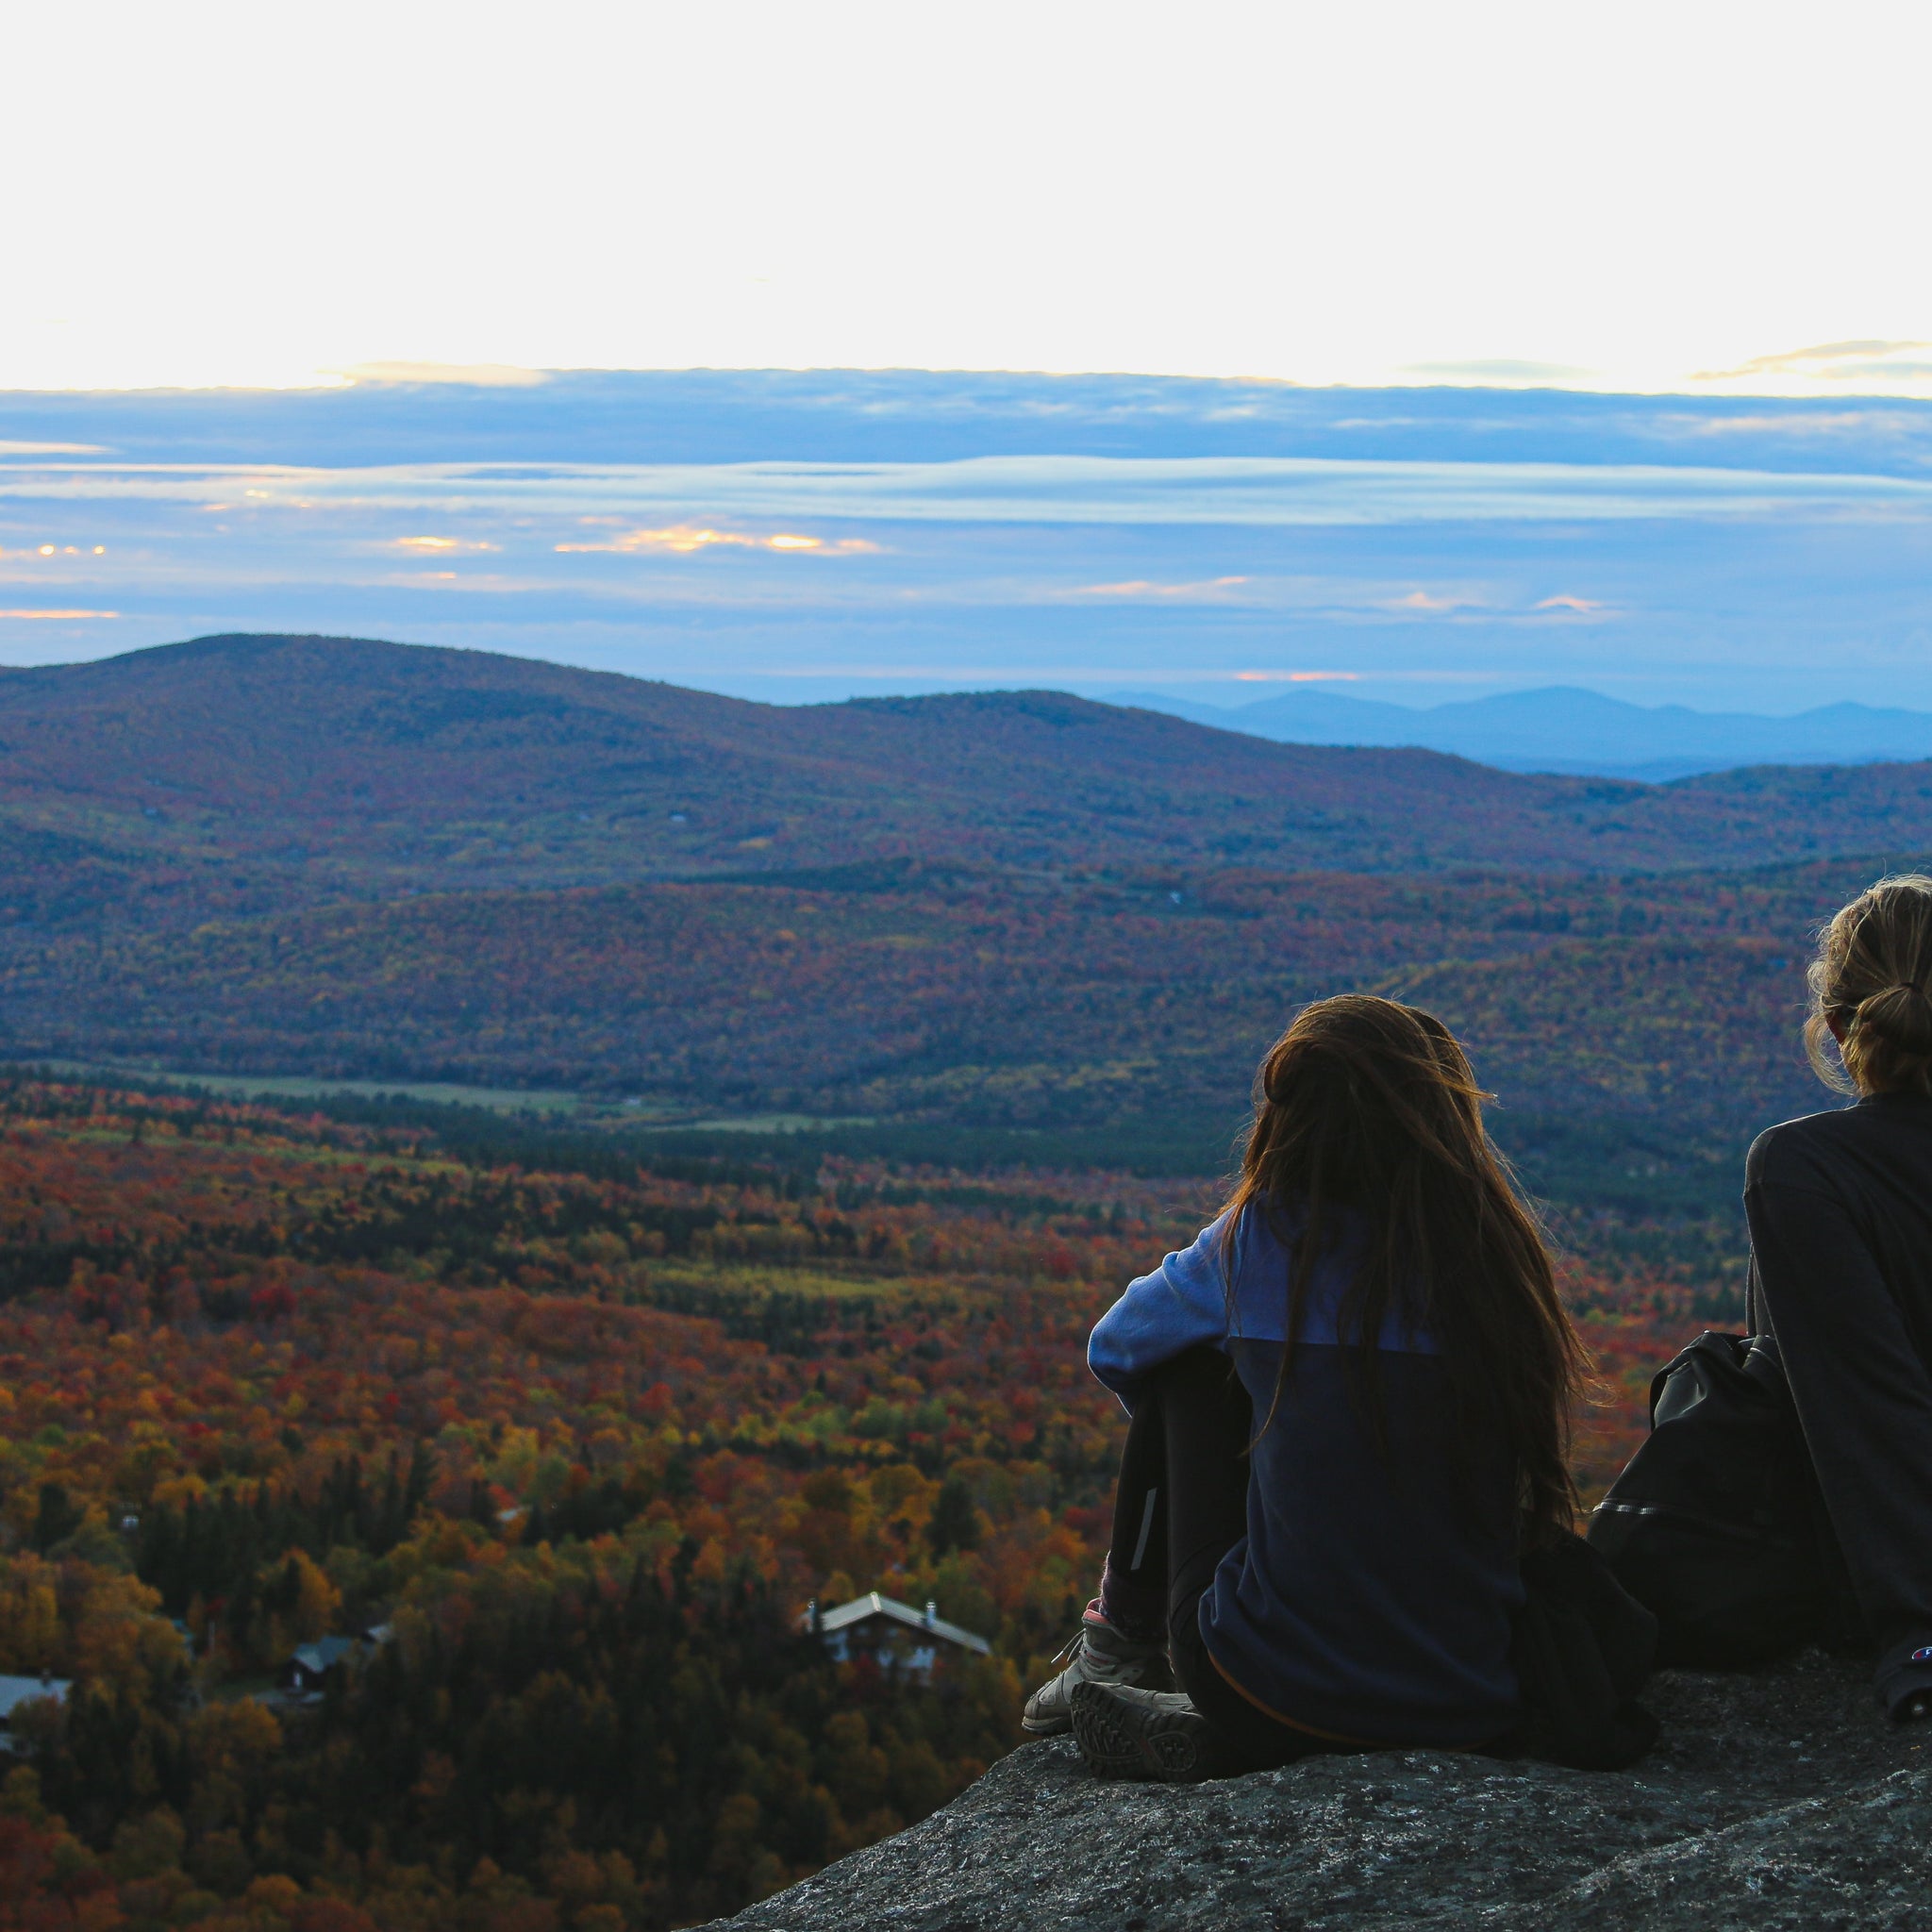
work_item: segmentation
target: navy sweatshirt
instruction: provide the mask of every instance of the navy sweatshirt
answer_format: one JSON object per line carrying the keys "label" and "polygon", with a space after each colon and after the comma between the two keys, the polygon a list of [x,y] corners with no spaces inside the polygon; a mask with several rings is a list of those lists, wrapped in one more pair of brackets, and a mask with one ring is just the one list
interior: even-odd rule
{"label": "navy sweatshirt", "polygon": [[[1378,1341],[1388,1441],[1384,1456],[1349,1378],[1336,1317],[1348,1276],[1345,1251],[1312,1278],[1293,1374],[1271,1425],[1252,1451],[1247,1535],[1228,1552],[1200,1607],[1201,1633],[1212,1662],[1256,1705],[1294,1724],[1355,1742],[1473,1745],[1505,1733],[1518,1718],[1517,1683],[1509,1660],[1512,1615],[1524,1599],[1517,1560],[1514,1470],[1500,1450],[1458,1473],[1447,1378],[1430,1336],[1404,1331],[1392,1315]],[[1208,1343],[1228,1353],[1260,1420],[1269,1412],[1282,1358],[1291,1252],[1262,1214],[1244,1215],[1233,1254],[1234,1314],[1230,1320],[1218,1220],[1184,1253],[1168,1255],[1158,1271],[1133,1281],[1091,1336],[1089,1366],[1132,1409],[1135,1388],[1148,1372],[1190,1347]]]}

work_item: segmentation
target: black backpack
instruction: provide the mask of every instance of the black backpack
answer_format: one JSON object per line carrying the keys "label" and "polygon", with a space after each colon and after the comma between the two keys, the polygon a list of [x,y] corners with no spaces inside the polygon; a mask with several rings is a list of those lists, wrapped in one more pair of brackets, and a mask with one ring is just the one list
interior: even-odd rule
{"label": "black backpack", "polygon": [[1705,1332],[1653,1379],[1650,1434],[1595,1511],[1587,1535],[1623,1586],[1659,1620],[1658,1664],[1745,1668],[1769,1660],[1808,1641],[1841,1632],[1848,1596],[1844,1573],[1774,1338]]}
{"label": "black backpack", "polygon": [[1579,1769],[1622,1770],[1634,1762],[1657,1740],[1659,1722],[1637,1699],[1651,1669],[1657,1633],[1657,1619],[1619,1585],[1601,1556],[1581,1538],[1566,1533],[1524,1553],[1520,1562],[1526,1598],[1515,1620],[1511,1657],[1519,1680],[1523,1715],[1520,1726],[1501,1746],[1503,1755],[1526,1756]]}

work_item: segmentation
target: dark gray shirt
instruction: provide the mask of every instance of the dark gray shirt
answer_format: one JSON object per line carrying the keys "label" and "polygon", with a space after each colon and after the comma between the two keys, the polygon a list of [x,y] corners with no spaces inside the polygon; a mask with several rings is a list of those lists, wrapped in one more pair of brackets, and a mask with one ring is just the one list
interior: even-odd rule
{"label": "dark gray shirt", "polygon": [[1824,1496],[1870,1634],[1878,1645],[1877,1690],[1886,1708],[1932,1685],[1932,1098],[1894,1094],[1867,1097],[1850,1108],[1789,1121],[1759,1135],[1748,1156],[1744,1197],[1753,1247],[1754,1324],[1774,1332]]}

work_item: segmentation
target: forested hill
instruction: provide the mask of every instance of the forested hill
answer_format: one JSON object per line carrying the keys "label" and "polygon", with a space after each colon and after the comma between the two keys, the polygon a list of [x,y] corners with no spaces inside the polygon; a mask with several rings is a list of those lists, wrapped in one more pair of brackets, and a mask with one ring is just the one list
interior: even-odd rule
{"label": "forested hill", "polygon": [[314,891],[594,883],[842,865],[886,858],[1104,871],[1175,865],[1415,873],[1445,865],[1575,872],[1747,865],[1932,845],[1932,764],[1749,770],[1662,786],[1503,773],[1427,751],[1289,746],[1052,692],[1016,691],[778,708],[508,657],[342,639],[232,635],[147,650],[108,660],[0,674],[0,801],[20,869],[94,876],[108,894],[156,860],[197,868],[307,875]]}
{"label": "forested hill", "polygon": [[499,1085],[635,1098],[680,1118],[785,1113],[1014,1133],[1077,1131],[1111,1158],[1192,1163],[1225,1146],[1258,1053],[1299,1002],[1350,987],[1423,999],[1462,1032],[1511,1115],[1517,1150],[1614,1121],[1675,1151],[1583,1163],[1623,1176],[1679,1160],[1690,1123],[1709,1139],[1716,1174],[1762,1123],[1811,1103],[1817,1091],[1795,1042],[1808,933],[1874,875],[1932,851],[1932,765],[1762,769],[1662,785],[1511,774],[1423,750],[1293,747],[1043,691],[778,708],[491,655],[325,639],[222,638],[80,666],[0,674],[0,1055],[202,1071]]}

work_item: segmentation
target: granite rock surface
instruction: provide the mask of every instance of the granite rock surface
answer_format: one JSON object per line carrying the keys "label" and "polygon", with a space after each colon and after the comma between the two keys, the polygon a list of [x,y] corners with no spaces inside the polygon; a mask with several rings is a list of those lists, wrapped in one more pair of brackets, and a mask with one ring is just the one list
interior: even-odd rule
{"label": "granite rock surface", "polygon": [[711,1932],[1354,1932],[1391,1927],[1582,1928],[1699,1927],[1701,1932],[1932,1928],[1932,1731],[1891,1727],[1876,1713],[1863,1665],[1811,1654],[1748,1676],[1665,1673],[1647,1695],[1665,1725],[1659,1746],[1630,1772],[1604,1774],[1430,1750],[1309,1759],[1285,1769],[1185,1788],[1105,1782],[1089,1774],[1069,1740],[1029,1744],[1010,1755],[942,1811],[711,1927]]}

